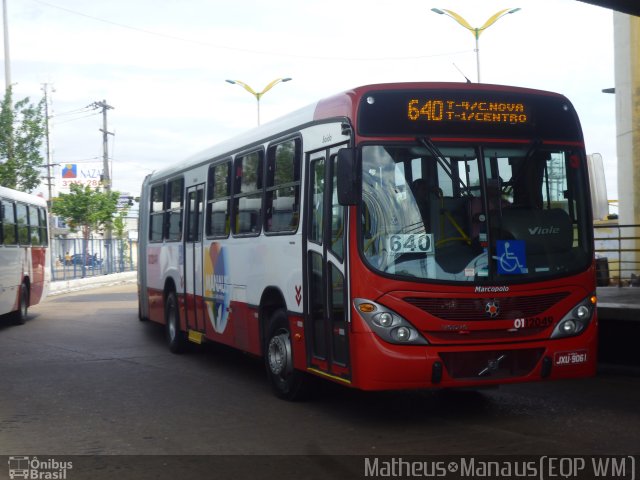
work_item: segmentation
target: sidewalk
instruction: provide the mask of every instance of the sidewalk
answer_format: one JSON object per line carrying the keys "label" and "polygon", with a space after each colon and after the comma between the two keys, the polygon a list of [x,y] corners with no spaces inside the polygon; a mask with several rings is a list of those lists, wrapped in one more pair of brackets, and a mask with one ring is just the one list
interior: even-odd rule
{"label": "sidewalk", "polygon": [[53,296],[66,293],[105,286],[116,285],[126,283],[135,283],[137,279],[137,271],[128,272],[100,275],[77,279],[53,281],[51,281],[48,296]]}
{"label": "sidewalk", "polygon": [[629,286],[621,287],[614,286],[608,287],[598,287],[596,292],[598,297],[598,302],[597,307],[599,320],[615,320],[640,322],[640,287],[633,287]]}

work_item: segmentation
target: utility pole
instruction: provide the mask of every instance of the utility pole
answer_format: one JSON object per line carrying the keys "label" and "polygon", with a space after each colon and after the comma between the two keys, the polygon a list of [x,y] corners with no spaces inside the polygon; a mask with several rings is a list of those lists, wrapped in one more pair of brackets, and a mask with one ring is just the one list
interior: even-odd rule
{"label": "utility pole", "polygon": [[9,46],[8,18],[7,11],[7,0],[3,0],[3,17],[4,39],[5,73],[5,90],[9,89],[11,85],[10,56],[9,55],[10,51]]}
{"label": "utility pole", "polygon": [[[106,100],[105,100],[91,104],[95,109],[102,108],[103,124],[103,128],[99,129],[103,134],[103,175],[102,182],[107,193],[111,192],[111,178],[109,166],[108,145],[108,135],[114,135],[114,133],[108,131],[107,124],[107,111],[114,108],[107,104]],[[105,230],[105,243],[107,260],[106,265],[107,271],[104,273],[112,273],[113,259],[112,238],[112,231],[109,225]]]}
{"label": "utility pole", "polygon": [[48,198],[47,202],[48,208],[48,220],[50,235],[54,234],[53,233],[52,221],[53,217],[51,211],[53,195],[53,177],[51,168],[57,164],[52,163],[51,149],[50,144],[50,132],[49,121],[50,117],[49,112],[49,104],[48,89],[49,85],[46,83],[42,83],[42,89],[44,93],[45,107],[45,131],[46,153],[46,165],[47,173],[46,177],[48,190]]}
{"label": "utility pole", "polygon": [[91,105],[94,109],[101,108],[103,117],[103,128],[99,129],[103,134],[103,183],[106,192],[111,192],[111,178],[109,166],[108,147],[108,135],[114,135],[114,133],[107,130],[107,111],[114,108],[107,104],[106,100],[99,102],[95,102]]}
{"label": "utility pole", "polygon": [[42,83],[42,91],[44,92],[45,108],[45,132],[46,154],[46,162],[47,174],[45,178],[47,179],[48,193],[48,197],[49,207],[51,207],[51,202],[53,197],[52,192],[52,183],[53,177],[51,173],[51,168],[53,164],[51,160],[50,135],[49,122],[50,117],[49,114],[49,106],[48,89],[49,85],[46,83]]}

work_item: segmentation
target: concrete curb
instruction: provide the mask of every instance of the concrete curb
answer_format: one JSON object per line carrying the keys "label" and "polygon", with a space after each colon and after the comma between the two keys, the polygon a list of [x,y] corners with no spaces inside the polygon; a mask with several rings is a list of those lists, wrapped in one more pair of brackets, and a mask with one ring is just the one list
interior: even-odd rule
{"label": "concrete curb", "polygon": [[48,296],[53,296],[71,292],[78,291],[106,286],[116,285],[126,283],[134,283],[137,279],[137,272],[133,271],[131,272],[126,272],[95,276],[78,279],[55,281],[51,281],[49,289]]}

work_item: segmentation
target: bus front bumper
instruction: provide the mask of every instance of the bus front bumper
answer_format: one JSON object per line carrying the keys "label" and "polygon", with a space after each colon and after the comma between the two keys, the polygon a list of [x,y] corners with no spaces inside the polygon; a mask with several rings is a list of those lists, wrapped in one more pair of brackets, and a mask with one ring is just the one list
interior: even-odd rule
{"label": "bus front bumper", "polygon": [[390,390],[444,388],[462,388],[491,386],[500,384],[588,377],[595,375],[597,360],[597,327],[593,322],[581,335],[559,339],[482,345],[436,345],[416,346],[388,344],[371,332],[356,333],[353,340],[359,345],[352,350],[352,386],[364,390]]}

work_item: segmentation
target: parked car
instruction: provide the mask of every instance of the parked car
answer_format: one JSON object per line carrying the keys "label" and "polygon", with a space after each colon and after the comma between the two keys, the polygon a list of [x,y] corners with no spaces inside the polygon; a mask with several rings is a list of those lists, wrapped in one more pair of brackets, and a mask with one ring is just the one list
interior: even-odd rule
{"label": "parked car", "polygon": [[[88,267],[94,268],[99,267],[102,263],[102,259],[98,259],[97,254],[90,255],[92,254],[86,254],[84,258],[85,258],[84,265]],[[74,254],[71,258],[71,265],[77,265],[81,266],[83,263],[83,254]]]}

